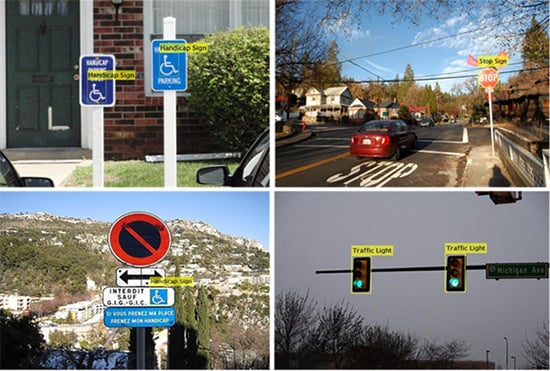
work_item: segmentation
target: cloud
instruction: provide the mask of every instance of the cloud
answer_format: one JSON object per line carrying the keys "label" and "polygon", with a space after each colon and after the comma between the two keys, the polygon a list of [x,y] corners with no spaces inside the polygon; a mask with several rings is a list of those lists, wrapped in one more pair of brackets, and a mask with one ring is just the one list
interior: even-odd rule
{"label": "cloud", "polygon": [[395,71],[391,69],[380,65],[375,63],[368,60],[365,60],[365,62],[379,71],[385,73],[391,73],[395,74],[396,73]]}

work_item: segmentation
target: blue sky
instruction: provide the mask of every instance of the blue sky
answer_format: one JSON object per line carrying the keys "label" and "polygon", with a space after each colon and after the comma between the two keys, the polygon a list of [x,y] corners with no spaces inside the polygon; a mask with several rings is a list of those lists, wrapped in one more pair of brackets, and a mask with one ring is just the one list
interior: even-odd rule
{"label": "blue sky", "polygon": [[270,197],[268,192],[208,191],[177,191],[172,192],[160,191],[113,191],[31,192],[12,191],[8,192],[0,192],[0,213],[23,213],[46,212],[56,215],[91,219],[113,223],[117,219],[128,212],[139,211],[151,213],[164,220],[183,219],[206,222],[221,232],[227,234],[255,239],[260,242],[269,250],[270,213],[269,209]]}
{"label": "blue sky", "polygon": [[[362,18],[362,23],[346,35],[342,32],[336,31],[336,39],[340,52],[339,61],[352,59],[355,64],[348,62],[342,63],[342,72],[344,76],[352,77],[356,80],[376,80],[378,76],[383,79],[394,79],[397,73],[401,78],[408,63],[411,65],[416,77],[449,74],[444,76],[476,75],[479,68],[470,66],[466,62],[469,54],[475,57],[482,55],[496,55],[504,49],[496,40],[498,36],[504,35],[506,26],[512,27],[515,21],[511,20],[496,26],[484,20],[484,9],[480,7],[478,21],[461,14],[452,15],[442,22],[432,19],[429,15],[419,20],[418,27],[406,22],[395,23],[392,15],[372,14]],[[510,66],[503,68],[502,72],[518,69],[522,66],[516,63],[521,61],[520,53],[507,50]],[[456,84],[461,83],[463,79],[438,80],[443,91],[449,91]],[[435,80],[418,83],[435,85]],[[507,74],[501,74],[502,82],[507,80]]]}

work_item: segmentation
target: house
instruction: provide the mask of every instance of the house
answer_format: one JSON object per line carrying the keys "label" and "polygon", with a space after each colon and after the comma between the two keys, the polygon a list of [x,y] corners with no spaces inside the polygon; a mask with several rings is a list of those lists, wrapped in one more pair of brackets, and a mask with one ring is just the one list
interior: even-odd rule
{"label": "house", "polygon": [[354,122],[364,122],[368,120],[368,119],[372,119],[376,117],[375,109],[375,103],[369,100],[365,99],[355,98],[348,108],[348,112],[350,120]]}
{"label": "house", "polygon": [[409,112],[414,119],[420,120],[427,117],[430,117],[430,111],[428,106],[416,106],[405,103],[401,103],[401,105],[409,107],[408,108]]}
{"label": "house", "polygon": [[395,98],[393,100],[389,101],[384,101],[377,105],[374,109],[378,116],[383,119],[390,119],[398,116],[398,112],[400,105]]}
{"label": "house", "polygon": [[[169,1],[159,0],[126,0],[119,2],[108,0],[79,1],[75,0],[22,0],[18,1],[0,1],[0,44],[4,49],[0,56],[0,117],[0,148],[38,148],[55,147],[92,149],[94,125],[92,108],[79,106],[79,59],[81,55],[110,54],[115,56],[117,69],[135,71],[135,80],[116,81],[116,101],[114,106],[104,108],[104,150],[106,159],[120,159],[141,158],[146,154],[163,153],[163,92],[153,92],[151,85],[152,69],[151,41],[163,36],[163,18],[169,16],[176,17],[176,35],[190,43],[200,40],[205,35],[236,28],[240,26],[269,26],[270,1],[266,0]],[[177,146],[180,153],[205,152],[211,150],[211,142],[201,123],[185,102],[189,92],[178,93],[177,106]]]}
{"label": "house", "polygon": [[305,120],[311,122],[326,120],[341,120],[343,116],[348,115],[348,108],[352,102],[353,98],[349,88],[345,87],[332,87],[322,90],[315,88],[311,88],[306,93]]}

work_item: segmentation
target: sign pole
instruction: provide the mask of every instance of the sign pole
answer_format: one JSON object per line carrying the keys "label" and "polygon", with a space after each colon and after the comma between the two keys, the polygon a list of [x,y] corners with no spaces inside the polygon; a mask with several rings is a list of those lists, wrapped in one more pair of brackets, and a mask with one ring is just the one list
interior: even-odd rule
{"label": "sign pole", "polygon": [[136,329],[136,345],[137,343],[136,352],[136,369],[141,370],[142,370],[146,369],[145,360],[145,327],[139,327],[137,328]]}
{"label": "sign pole", "polygon": [[104,187],[104,111],[103,107],[94,107],[92,111],[93,139],[93,187]]}
{"label": "sign pole", "polygon": [[493,158],[495,156],[494,135],[493,119],[492,102],[492,93],[493,89],[494,88],[491,87],[487,88],[489,105],[490,126],[491,140],[492,154]]}
{"label": "sign pole", "polygon": [[[169,91],[164,91],[164,187],[177,187],[177,139],[176,116],[176,90],[171,90]],[[167,40],[174,40],[176,37],[176,19],[172,17],[165,17],[163,20],[163,38]]]}

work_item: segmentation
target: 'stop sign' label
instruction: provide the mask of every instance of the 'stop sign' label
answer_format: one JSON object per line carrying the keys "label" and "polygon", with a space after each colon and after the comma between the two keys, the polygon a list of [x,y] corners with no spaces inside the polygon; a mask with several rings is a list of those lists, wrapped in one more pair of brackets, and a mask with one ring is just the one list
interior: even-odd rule
{"label": "'stop sign' label", "polygon": [[155,91],[184,91],[187,87],[187,45],[186,40],[154,40],[152,43],[152,89]]}
{"label": "'stop sign' label", "polygon": [[146,267],[154,264],[162,260],[167,253],[170,246],[170,234],[168,229],[164,222],[155,216],[151,214],[140,212],[133,212],[125,215],[119,218],[111,227],[109,235],[109,245],[114,256],[122,262],[137,267]]}

